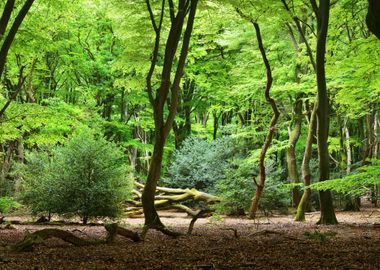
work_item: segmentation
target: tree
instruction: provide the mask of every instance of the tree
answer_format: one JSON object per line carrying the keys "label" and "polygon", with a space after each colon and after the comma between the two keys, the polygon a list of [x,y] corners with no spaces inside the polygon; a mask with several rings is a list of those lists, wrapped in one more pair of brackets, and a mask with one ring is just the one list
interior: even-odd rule
{"label": "tree", "polygon": [[[318,92],[317,97],[317,101],[318,105],[316,113],[317,117],[317,134],[318,146],[319,168],[320,175],[318,180],[324,181],[329,179],[329,154],[328,145],[329,123],[329,116],[330,110],[329,103],[329,99],[327,91],[325,69],[325,60],[326,42],[328,29],[330,5],[330,0],[320,0],[318,7],[315,0],[310,1],[317,19],[317,27],[318,33],[316,55],[316,66],[317,88]],[[320,199],[321,215],[318,224],[336,224],[337,222],[333,205],[331,193],[329,190],[319,192]]]}
{"label": "tree", "polygon": [[[145,229],[155,228],[167,233],[165,228],[158,215],[154,205],[154,200],[157,183],[161,175],[162,163],[164,147],[166,140],[172,127],[173,122],[177,109],[179,88],[187,55],[198,2],[197,0],[179,0],[176,12],[173,0],[162,0],[161,6],[161,10],[158,21],[156,21],[150,0],[145,0],[155,34],[155,42],[151,60],[151,65],[146,80],[148,96],[153,109],[153,114],[155,127],[154,140],[154,148],[145,187],[142,196],[142,200],[145,219]],[[169,6],[170,22],[169,34],[166,40],[162,71],[159,81],[159,86],[155,92],[153,89],[152,79],[157,63],[159,53],[163,22],[165,17],[165,4],[167,1]],[[179,58],[175,67],[175,57],[179,46],[186,17],[187,17],[186,28],[182,40]],[[165,105],[168,105],[168,113],[165,117]],[[171,93],[169,103],[168,98],[169,92]],[[172,72],[174,72],[174,78],[172,78]]]}

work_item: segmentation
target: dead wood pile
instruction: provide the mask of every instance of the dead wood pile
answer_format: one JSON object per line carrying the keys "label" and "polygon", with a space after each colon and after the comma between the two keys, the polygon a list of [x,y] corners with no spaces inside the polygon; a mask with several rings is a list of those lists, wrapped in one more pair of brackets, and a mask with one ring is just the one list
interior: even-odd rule
{"label": "dead wood pile", "polygon": [[[213,209],[209,206],[221,201],[219,197],[203,192],[193,189],[168,188],[166,187],[157,187],[156,190],[155,202],[155,206],[157,210],[166,210],[173,209],[181,211],[186,213],[193,218],[198,217],[196,218],[212,213]],[[143,183],[135,182],[135,186],[133,190],[133,198],[127,202],[128,208],[127,206],[126,213],[127,215],[132,216],[143,214],[141,199],[144,187]],[[200,209],[195,209],[190,207],[183,204],[186,201],[203,202],[205,206]]]}

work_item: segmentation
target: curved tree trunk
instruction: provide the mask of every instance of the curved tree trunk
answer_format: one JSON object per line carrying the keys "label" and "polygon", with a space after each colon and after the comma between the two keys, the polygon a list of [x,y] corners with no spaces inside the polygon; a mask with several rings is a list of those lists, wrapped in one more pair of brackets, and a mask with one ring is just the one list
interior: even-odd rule
{"label": "curved tree trunk", "polygon": [[262,148],[259,160],[259,184],[255,180],[256,190],[255,195],[253,198],[249,214],[251,218],[255,218],[258,206],[259,201],[261,197],[264,187],[266,178],[265,167],[265,161],[266,153],[272,141],[275,132],[275,128],[279,117],[279,112],[276,105],[275,101],[271,98],[270,93],[270,89],[273,81],[270,64],[266,56],[266,53],[263,44],[259,25],[255,22],[251,21],[255,27],[256,35],[259,47],[266,69],[267,80],[266,84],[265,93],[265,97],[267,101],[271,105],[273,112],[273,116],[270,123],[270,127],[264,143]]}

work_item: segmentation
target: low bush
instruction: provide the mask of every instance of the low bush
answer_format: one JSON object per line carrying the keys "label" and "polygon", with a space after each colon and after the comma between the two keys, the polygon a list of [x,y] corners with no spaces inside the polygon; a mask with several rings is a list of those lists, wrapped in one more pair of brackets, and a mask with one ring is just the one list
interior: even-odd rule
{"label": "low bush", "polygon": [[[252,161],[249,159],[238,159],[233,162],[235,165],[230,169],[226,171],[226,177],[217,184],[219,195],[224,199],[220,205],[220,210],[228,214],[242,214],[249,210],[250,205],[255,192],[255,185],[253,180],[253,176],[257,176],[259,171],[257,166],[252,165]],[[259,203],[259,209],[265,212],[273,210],[279,210],[282,212],[286,212],[289,204],[290,194],[287,188],[284,188],[281,178],[282,171],[278,169],[273,161],[269,160],[266,163],[266,179],[264,191]]]}
{"label": "low bush", "polygon": [[93,135],[80,134],[75,137],[65,146],[54,149],[49,155],[45,152],[32,152],[26,155],[27,164],[23,172],[23,190],[22,198],[23,202],[31,207],[33,213],[46,212],[50,213],[79,215],[85,224],[90,217],[115,217],[120,213],[122,204],[130,193],[132,181],[122,152],[117,147],[103,139],[95,139]]}
{"label": "low bush", "polygon": [[216,193],[216,183],[223,180],[225,177],[225,171],[230,165],[229,160],[233,153],[233,149],[228,138],[222,138],[212,142],[193,137],[189,137],[183,142],[182,147],[174,152],[171,163],[169,164],[168,171],[169,176],[164,178],[163,181],[164,185],[173,187],[186,188],[195,188],[202,191],[210,193]]}

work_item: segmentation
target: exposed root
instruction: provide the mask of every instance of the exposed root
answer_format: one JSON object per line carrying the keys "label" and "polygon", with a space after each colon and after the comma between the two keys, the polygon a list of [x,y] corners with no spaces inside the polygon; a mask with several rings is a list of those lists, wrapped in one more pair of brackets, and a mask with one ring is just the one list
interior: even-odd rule
{"label": "exposed root", "polygon": [[200,210],[196,213],[194,213],[193,217],[190,223],[188,228],[187,235],[191,235],[192,231],[193,231],[194,225],[198,218],[204,217],[208,215],[214,211],[211,209],[202,209],[204,210]]}
{"label": "exposed root", "polygon": [[283,235],[283,233],[281,232],[269,230],[261,230],[263,231],[258,231],[250,234],[247,236],[252,237],[263,235],[274,234],[280,235]]}
{"label": "exposed root", "polygon": [[154,229],[163,233],[164,234],[169,236],[175,238],[182,236],[183,236],[183,234],[179,232],[174,231],[169,229],[163,225],[156,225],[152,224],[154,225],[145,225],[142,232],[139,237],[143,240],[144,239],[145,239],[147,233],[150,229]]}
{"label": "exposed root", "polygon": [[113,224],[109,224],[105,225],[105,229],[106,229],[108,234],[106,240],[106,242],[111,242],[113,241],[115,236],[118,235],[120,235],[130,239],[134,241],[134,242],[138,242],[142,240],[139,235],[138,233],[132,231],[122,227],[118,226],[118,224],[114,223]]}
{"label": "exposed root", "polygon": [[15,244],[10,247],[12,250],[20,252],[21,251],[31,251],[36,244],[41,244],[45,240],[53,237],[58,238],[64,241],[72,244],[76,246],[84,246],[104,243],[106,242],[101,240],[95,241],[85,240],[76,236],[69,232],[63,230],[55,229],[44,229],[25,235],[24,239]]}
{"label": "exposed root", "polygon": [[85,246],[102,244],[109,243],[113,241],[116,235],[120,235],[130,239],[136,242],[140,241],[141,239],[138,234],[134,232],[119,226],[115,223],[105,225],[105,229],[107,230],[107,236],[105,240],[87,240],[76,236],[72,233],[64,230],[56,229],[44,229],[31,233],[25,235],[24,239],[13,245],[9,247],[12,250],[20,252],[23,251],[31,251],[35,245],[43,243],[45,239],[52,238],[58,238],[75,246]]}

